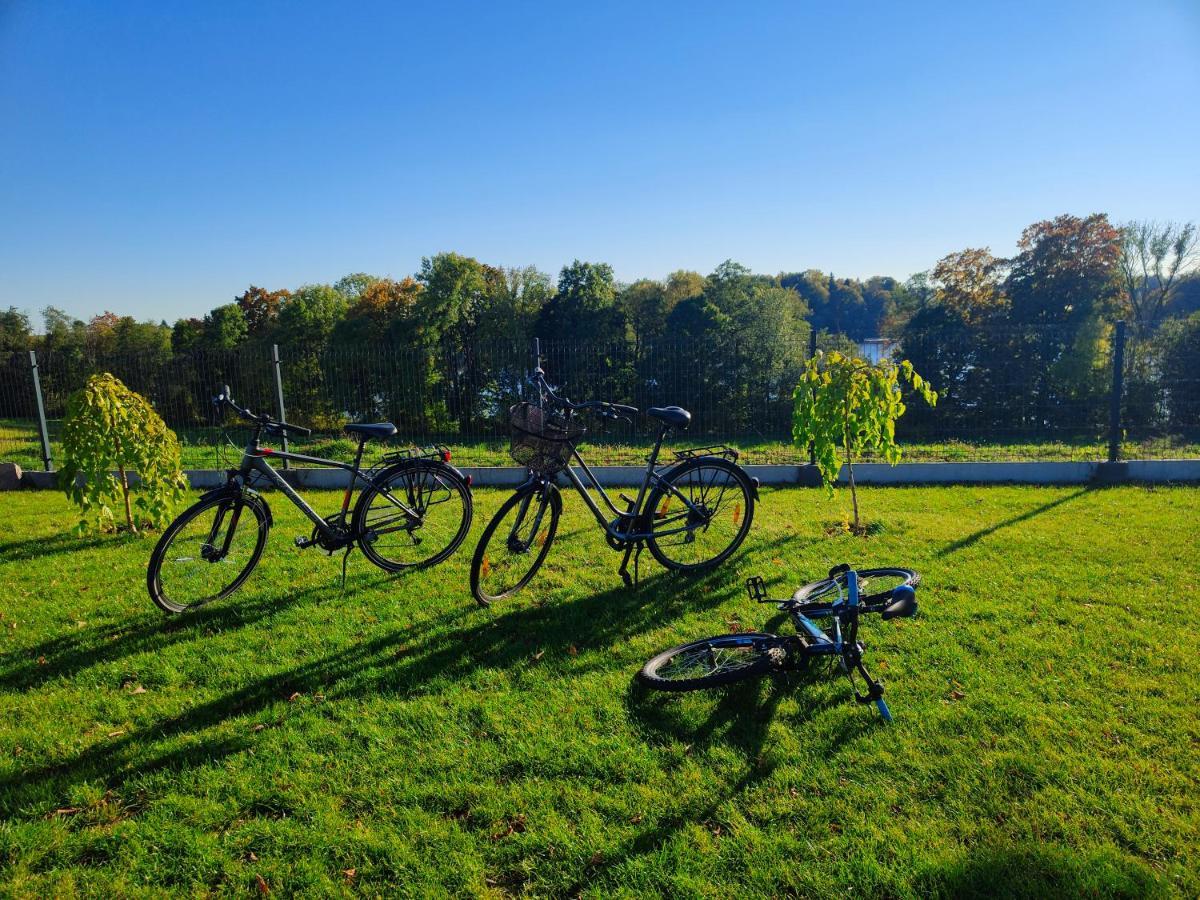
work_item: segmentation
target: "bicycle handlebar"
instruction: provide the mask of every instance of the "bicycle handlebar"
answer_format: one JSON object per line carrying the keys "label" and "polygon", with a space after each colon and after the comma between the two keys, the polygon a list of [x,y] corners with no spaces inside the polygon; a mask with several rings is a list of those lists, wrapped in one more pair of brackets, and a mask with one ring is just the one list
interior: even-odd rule
{"label": "bicycle handlebar", "polygon": [[226,405],[230,407],[243,418],[266,430],[279,433],[287,432],[302,436],[308,436],[312,434],[311,429],[300,426],[273,420],[264,414],[255,414],[248,409],[240,406],[233,400],[228,385],[223,385],[218,393],[213,399],[213,405],[219,408]]}
{"label": "bicycle handlebar", "polygon": [[556,405],[573,412],[595,412],[605,418],[633,422],[631,417],[639,414],[639,410],[632,406],[596,400],[579,403],[574,403],[565,398],[558,396],[550,386],[545,377],[544,372],[538,364],[534,371],[534,377],[540,390]]}

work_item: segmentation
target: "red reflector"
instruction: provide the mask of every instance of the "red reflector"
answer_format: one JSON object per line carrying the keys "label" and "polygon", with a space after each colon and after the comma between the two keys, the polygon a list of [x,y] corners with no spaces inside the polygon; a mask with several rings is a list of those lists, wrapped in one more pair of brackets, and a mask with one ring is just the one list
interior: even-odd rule
{"label": "red reflector", "polygon": [[262,453],[267,454],[272,454],[276,451],[271,448],[264,447],[260,448]]}
{"label": "red reflector", "polygon": [[469,473],[466,477],[466,482],[467,486],[471,486],[473,483],[473,478]]}
{"label": "red reflector", "polygon": [[442,453],[442,458],[444,462],[449,462],[451,459],[451,452],[448,450],[444,450]]}

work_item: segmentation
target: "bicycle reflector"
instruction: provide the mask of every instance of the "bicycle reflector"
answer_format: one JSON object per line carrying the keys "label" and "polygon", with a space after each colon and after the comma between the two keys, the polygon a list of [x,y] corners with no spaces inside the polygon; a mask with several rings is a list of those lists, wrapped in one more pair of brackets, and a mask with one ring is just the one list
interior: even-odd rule
{"label": "bicycle reflector", "polygon": [[452,455],[450,450],[446,449],[442,451],[441,456],[444,462],[450,462]]}

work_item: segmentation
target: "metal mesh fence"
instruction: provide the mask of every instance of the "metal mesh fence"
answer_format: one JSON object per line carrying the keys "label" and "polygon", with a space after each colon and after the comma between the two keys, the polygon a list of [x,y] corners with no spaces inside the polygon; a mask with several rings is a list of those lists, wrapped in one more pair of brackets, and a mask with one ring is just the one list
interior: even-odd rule
{"label": "metal mesh fence", "polygon": [[[791,443],[792,391],[812,349],[908,359],[941,395],[936,409],[914,398],[897,430],[908,460],[1107,459],[1113,391],[1114,328],[1104,325],[1092,328],[980,329],[960,333],[934,328],[861,344],[833,334],[766,347],[674,341],[652,344],[543,341],[543,364],[549,379],[573,400],[602,399],[640,407],[676,404],[693,412],[692,427],[676,443],[724,441],[742,449],[746,462],[804,462],[808,453]],[[315,429],[314,437],[291,447],[316,455],[348,455],[353,445],[340,429],[348,421],[394,421],[399,443],[446,443],[462,464],[509,465],[507,410],[527,397],[533,359],[529,346],[497,344],[419,348],[375,344],[335,348],[279,347],[279,376],[288,420]],[[37,358],[53,458],[60,457],[59,436],[68,398],[93,372],[108,371],[148,398],[181,439],[188,468],[219,467],[228,436],[238,448],[246,434],[233,423],[214,423],[210,399],[219,385],[228,384],[239,403],[278,415],[277,375],[270,344],[229,351],[169,356],[98,357],[84,353],[39,352]],[[1168,330],[1150,337],[1126,340],[1122,376],[1120,441],[1122,458],[1200,457],[1200,347]],[[28,353],[0,356],[0,460],[13,460],[30,469],[42,466],[36,402]],[[609,464],[640,462],[654,437],[646,420],[632,425],[598,425],[586,438],[590,461]]]}

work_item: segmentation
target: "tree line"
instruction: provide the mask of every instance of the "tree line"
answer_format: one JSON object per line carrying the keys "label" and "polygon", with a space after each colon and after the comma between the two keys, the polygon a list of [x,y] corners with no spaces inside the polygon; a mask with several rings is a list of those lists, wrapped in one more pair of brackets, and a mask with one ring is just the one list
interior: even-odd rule
{"label": "tree line", "polygon": [[[240,355],[267,358],[272,343],[286,348],[289,406],[313,423],[333,427],[342,415],[389,417],[430,431],[473,430],[520,388],[532,336],[562,350],[554,375],[579,394],[646,400],[665,369],[681,372],[672,402],[739,407],[763,421],[786,423],[790,393],[805,358],[810,330],[823,335],[822,346],[890,335],[943,396],[937,411],[914,415],[908,428],[940,422],[968,427],[1015,426],[1034,430],[1067,411],[1090,423],[1102,420],[1114,320],[1127,319],[1132,333],[1130,396],[1145,392],[1147,420],[1191,421],[1186,396],[1163,405],[1163,379],[1185,375],[1200,342],[1200,279],[1195,272],[1196,232],[1191,225],[1131,223],[1119,227],[1100,215],[1057,217],[1025,228],[1013,258],[997,258],[986,247],[960,250],[904,281],[882,275],[858,281],[815,269],[765,276],[729,260],[707,275],[685,270],[622,285],[606,263],[574,261],[553,277],[532,267],[506,268],[450,251],[423,259],[418,271],[400,280],[361,273],[292,289],[253,286],[202,316],[154,324],[107,312],[84,323],[53,307],[44,310],[41,334],[17,308],[0,313],[0,351],[34,349],[54,360],[47,373],[85,370],[108,359],[132,358],[149,374],[168,372],[177,391],[202,393],[213,374],[187,369]],[[728,428],[755,424],[732,415]]]}

